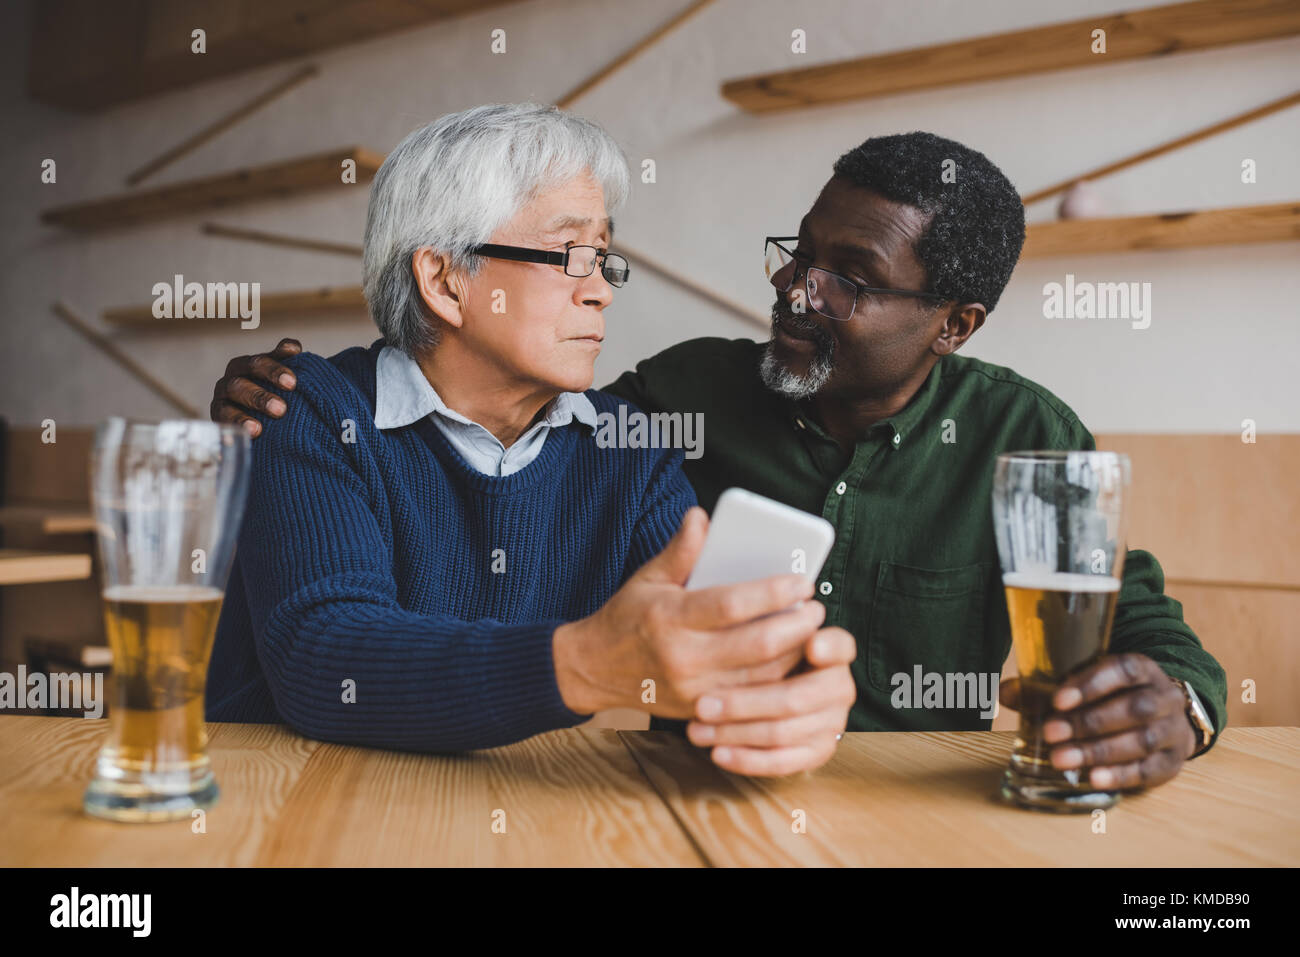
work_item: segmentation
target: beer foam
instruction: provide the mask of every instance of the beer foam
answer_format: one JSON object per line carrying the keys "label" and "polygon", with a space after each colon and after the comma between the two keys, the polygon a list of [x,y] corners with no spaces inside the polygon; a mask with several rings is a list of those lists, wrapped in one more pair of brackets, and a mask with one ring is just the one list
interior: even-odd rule
{"label": "beer foam", "polygon": [[1112,576],[1061,572],[1031,571],[1033,572],[1010,572],[1003,575],[1004,586],[1025,589],[1033,589],[1057,592],[1077,592],[1104,593],[1118,591],[1120,587],[1120,580]]}
{"label": "beer foam", "polygon": [[225,593],[220,589],[209,586],[183,585],[117,585],[105,589],[102,596],[105,601],[145,603],[201,603],[221,600]]}

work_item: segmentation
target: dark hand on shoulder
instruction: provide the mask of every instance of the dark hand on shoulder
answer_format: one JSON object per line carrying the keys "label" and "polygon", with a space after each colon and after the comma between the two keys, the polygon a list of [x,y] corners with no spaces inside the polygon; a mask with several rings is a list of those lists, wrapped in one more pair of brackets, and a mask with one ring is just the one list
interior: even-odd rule
{"label": "dark hand on shoulder", "polygon": [[302,346],[297,340],[285,338],[269,353],[241,356],[231,359],[222,378],[215,383],[213,397],[210,407],[210,417],[214,422],[241,425],[253,439],[262,433],[262,425],[251,413],[259,413],[274,418],[282,417],[287,409],[284,399],[264,387],[292,390],[296,384],[296,375],[278,361],[302,353]]}

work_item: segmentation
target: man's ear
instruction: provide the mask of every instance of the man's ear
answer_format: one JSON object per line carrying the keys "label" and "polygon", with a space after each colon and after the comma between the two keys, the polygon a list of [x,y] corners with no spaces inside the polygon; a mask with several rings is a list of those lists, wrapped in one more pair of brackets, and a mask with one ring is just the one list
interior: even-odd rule
{"label": "man's ear", "polygon": [[459,275],[451,271],[448,256],[434,252],[430,247],[422,247],[413,253],[411,267],[423,302],[432,315],[457,328],[462,326],[464,319],[462,312],[463,290]]}
{"label": "man's ear", "polygon": [[980,303],[957,303],[951,307],[939,335],[932,344],[931,348],[933,352],[940,356],[952,354],[960,348],[963,343],[983,325],[986,315],[986,308]]}

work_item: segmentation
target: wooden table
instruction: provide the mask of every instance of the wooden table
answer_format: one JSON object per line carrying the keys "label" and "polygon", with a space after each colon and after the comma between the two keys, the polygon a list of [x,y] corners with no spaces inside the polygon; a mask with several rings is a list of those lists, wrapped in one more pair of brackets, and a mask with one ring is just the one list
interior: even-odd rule
{"label": "wooden table", "polygon": [[222,796],[197,835],[189,822],[128,826],[87,817],[80,803],[107,721],[0,715],[0,866],[420,865],[732,866],[749,865],[958,866],[964,865],[1177,866],[1300,864],[1300,728],[1229,728],[1209,754],[1188,764],[1174,782],[1124,800],[1106,814],[1103,834],[1090,815],[1050,815],[1004,806],[992,798],[1011,747],[1012,732],[848,733],[832,762],[815,772],[779,779],[746,779],[721,771],[702,752],[668,732],[625,732],[581,727],[541,735],[505,748],[456,756],[422,755],[334,745],[305,739],[280,726],[210,724],[210,752]]}

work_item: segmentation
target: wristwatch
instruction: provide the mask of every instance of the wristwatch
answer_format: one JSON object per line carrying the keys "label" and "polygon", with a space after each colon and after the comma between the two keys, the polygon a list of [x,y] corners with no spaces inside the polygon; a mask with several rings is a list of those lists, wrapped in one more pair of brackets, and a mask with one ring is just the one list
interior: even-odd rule
{"label": "wristwatch", "polygon": [[1190,757],[1195,757],[1208,748],[1215,734],[1214,728],[1207,712],[1193,688],[1187,683],[1181,679],[1173,678],[1174,682],[1180,686],[1186,699],[1186,714],[1193,727],[1197,740],[1196,748]]}

